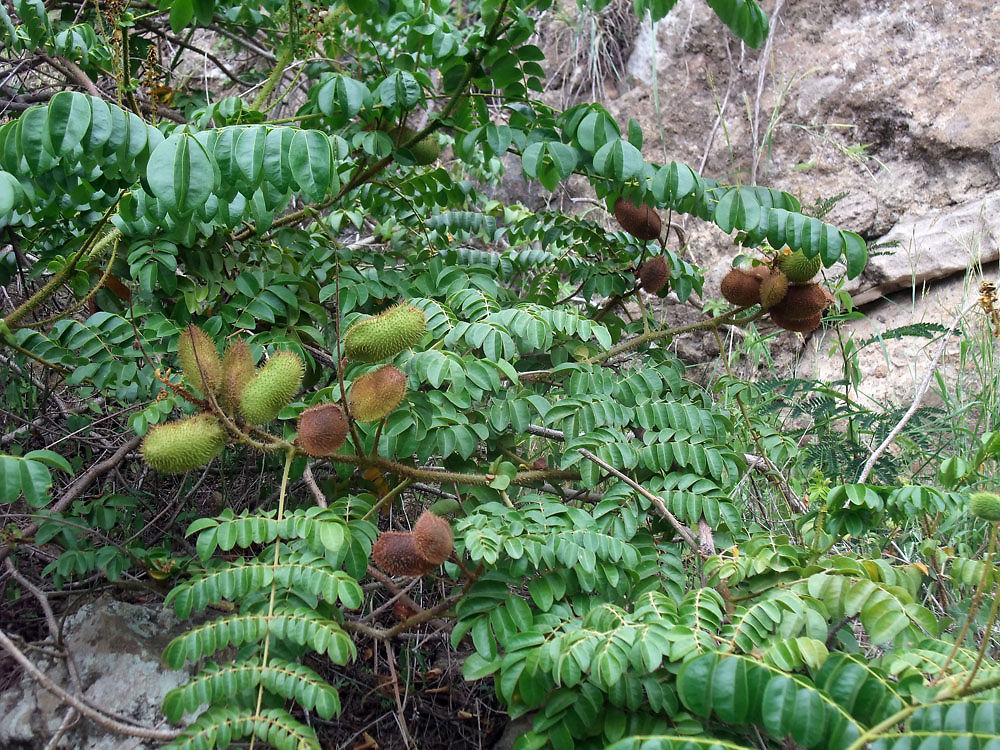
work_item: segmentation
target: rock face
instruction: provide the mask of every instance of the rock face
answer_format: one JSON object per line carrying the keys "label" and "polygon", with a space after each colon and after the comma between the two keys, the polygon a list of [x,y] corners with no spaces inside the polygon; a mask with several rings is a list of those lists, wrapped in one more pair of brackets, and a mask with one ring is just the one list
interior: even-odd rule
{"label": "rock face", "polygon": [[856,279],[847,281],[844,288],[850,291],[856,304],[866,304],[898,290],[922,285],[926,281],[945,278],[994,261],[1000,256],[1000,191],[992,191],[984,196],[952,207],[930,211],[913,218],[904,217],[878,242],[883,245],[895,245],[889,254],[873,256],[863,273]]}
{"label": "rock face", "polygon": [[[845,285],[871,320],[842,323],[845,336],[861,338],[895,327],[921,321],[949,324],[971,286],[974,295],[979,279],[978,264],[997,260],[1000,205],[1000,57],[994,41],[1000,29],[1000,6],[987,0],[953,0],[947,3],[871,0],[767,0],[761,4],[772,21],[773,35],[767,47],[752,51],[735,38],[702,0],[681,0],[661,22],[642,24],[627,68],[632,77],[618,96],[603,102],[621,125],[635,117],[643,127],[646,159],[684,161],[703,174],[731,183],[755,182],[790,191],[833,224],[858,232],[871,243],[898,242],[896,249],[882,248],[863,276]],[[875,354],[861,356],[862,376],[880,396],[912,397],[913,369],[927,340],[906,339],[890,344],[888,361],[875,363]],[[685,216],[680,220],[688,234],[687,256],[706,271],[705,296],[719,298],[718,285],[739,249],[716,228]],[[798,376],[836,377],[837,357],[826,360],[828,345],[813,343]],[[672,323],[684,318],[678,308],[666,303],[659,315]],[[782,333],[781,346],[799,346],[800,336]],[[943,367],[953,369],[959,365],[946,353]],[[835,267],[825,273],[834,286],[839,275]],[[961,281],[968,267],[974,269],[969,283]],[[714,347],[703,346],[704,355],[711,358]]]}
{"label": "rock face", "polygon": [[[1000,122],[994,115],[1000,102],[1000,68],[991,33],[970,33],[970,28],[1000,30],[1000,7],[985,0],[959,0],[947,3],[799,0],[765,4],[774,28],[770,51],[743,49],[702,1],[682,0],[652,33],[646,24],[630,61],[630,72],[642,83],[608,106],[621,118],[641,113],[648,158],[660,158],[663,152],[698,167],[705,158],[704,174],[747,182],[756,167],[757,181],[791,191],[808,202],[848,191],[830,217],[873,240],[888,231],[904,213],[917,213],[977,198],[998,185]],[[662,117],[657,121],[650,90],[653,59],[657,61]],[[709,137],[719,104],[728,137],[720,131],[711,143]],[[666,140],[658,140],[661,123]]]}
{"label": "rock face", "polygon": [[[159,604],[144,606],[104,599],[84,606],[64,621],[64,641],[75,659],[86,699],[96,706],[151,728],[163,720],[159,707],[166,692],[186,681],[188,674],[167,669],[160,664],[160,655],[171,639],[186,629],[173,615]],[[67,712],[65,704],[42,688],[29,677],[23,675],[21,681],[0,695],[0,747],[14,750],[42,748],[56,732]],[[80,718],[61,740],[59,748],[86,748],[90,750],[136,750],[159,745],[115,734],[85,718]],[[29,657],[61,687],[74,692],[62,661],[34,653]]]}

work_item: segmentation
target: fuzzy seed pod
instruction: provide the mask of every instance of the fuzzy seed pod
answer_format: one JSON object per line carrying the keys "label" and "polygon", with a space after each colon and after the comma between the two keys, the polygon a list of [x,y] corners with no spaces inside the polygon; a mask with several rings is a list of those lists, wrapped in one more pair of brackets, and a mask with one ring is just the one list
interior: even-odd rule
{"label": "fuzzy seed pod", "polygon": [[822,320],[822,314],[818,313],[812,317],[805,319],[794,319],[788,318],[776,308],[772,308],[770,312],[770,316],[773,322],[780,327],[786,330],[794,332],[806,333],[819,327]]}
{"label": "fuzzy seed pod", "polygon": [[774,308],[783,319],[800,320],[810,319],[816,315],[822,313],[828,306],[830,302],[830,297],[822,287],[815,283],[790,284],[783,298]]}
{"label": "fuzzy seed pod", "polygon": [[256,368],[248,345],[244,339],[232,339],[226,348],[222,360],[222,379],[220,391],[220,398],[222,406],[226,413],[232,415],[238,411],[241,399],[247,385],[254,376]]}
{"label": "fuzzy seed pod", "polygon": [[[432,136],[426,136],[410,146],[409,151],[416,165],[424,166],[432,163],[439,158],[441,151],[440,143]],[[401,145],[413,138],[416,133],[411,127],[394,128],[390,133],[395,145]]]}
{"label": "fuzzy seed pod", "polygon": [[407,376],[392,365],[384,365],[355,379],[352,383],[348,396],[348,407],[352,417],[361,422],[378,421],[390,413],[400,404],[406,393]]}
{"label": "fuzzy seed pod", "polygon": [[222,368],[215,342],[196,325],[190,324],[181,334],[178,344],[178,357],[184,379],[201,394],[207,396],[209,392],[217,394],[221,380]]}
{"label": "fuzzy seed pod", "polygon": [[760,300],[760,293],[762,282],[760,277],[755,273],[734,268],[729,271],[720,284],[721,293],[726,300],[732,304],[743,307],[759,304]]}
{"label": "fuzzy seed pod", "polygon": [[323,403],[309,407],[300,414],[297,427],[299,444],[307,454],[317,457],[326,456],[334,452],[345,442],[348,430],[347,420],[341,408],[333,403]]}
{"label": "fuzzy seed pod", "polygon": [[416,551],[412,534],[408,532],[387,531],[380,534],[373,548],[373,558],[377,566],[386,572],[393,575],[422,576],[431,570],[435,566],[421,558]]}
{"label": "fuzzy seed pod", "polygon": [[170,474],[183,473],[204,466],[219,454],[227,442],[227,434],[219,422],[208,413],[198,415],[152,427],[146,435],[142,443],[141,452],[148,465],[157,471]]}
{"label": "fuzzy seed pod", "polygon": [[992,522],[1000,522],[1000,495],[988,492],[979,492],[969,495],[968,511],[974,516]]}
{"label": "fuzzy seed pod", "polygon": [[432,164],[440,157],[441,151],[441,147],[437,140],[430,136],[428,136],[420,140],[410,147],[410,151],[413,156],[415,164],[421,166]]}
{"label": "fuzzy seed pod", "polygon": [[646,205],[638,205],[630,199],[618,198],[614,205],[614,216],[625,231],[642,241],[654,240],[659,238],[662,225],[660,217],[653,209]]}
{"label": "fuzzy seed pod", "polygon": [[654,294],[658,293],[666,284],[670,276],[671,267],[669,262],[665,256],[660,255],[652,258],[643,263],[637,273],[639,283],[643,290],[649,293]]}
{"label": "fuzzy seed pod", "polygon": [[292,352],[279,352],[270,358],[266,364],[259,370],[245,387],[240,403],[240,409],[248,423],[258,425],[272,421],[284,406],[288,405],[298,390],[302,381],[304,366],[299,356]]}
{"label": "fuzzy seed pod", "polygon": [[798,283],[810,281],[820,270],[822,262],[818,254],[811,258],[807,258],[801,250],[786,254],[782,253],[778,255],[777,263],[780,270],[785,273],[790,281]]}
{"label": "fuzzy seed pod", "polygon": [[447,520],[436,515],[428,510],[425,510],[418,519],[412,531],[414,544],[417,554],[424,560],[436,566],[446,562],[454,547],[453,536],[450,526]]}
{"label": "fuzzy seed pod", "polygon": [[423,311],[416,307],[406,304],[400,304],[389,309],[374,317],[370,317],[353,324],[346,333],[344,339],[344,354],[351,360],[372,363],[391,358],[418,343],[426,330],[426,317]]}
{"label": "fuzzy seed pod", "polygon": [[760,288],[760,304],[765,309],[770,309],[779,303],[785,297],[789,287],[788,277],[782,271],[771,271],[763,278]]}

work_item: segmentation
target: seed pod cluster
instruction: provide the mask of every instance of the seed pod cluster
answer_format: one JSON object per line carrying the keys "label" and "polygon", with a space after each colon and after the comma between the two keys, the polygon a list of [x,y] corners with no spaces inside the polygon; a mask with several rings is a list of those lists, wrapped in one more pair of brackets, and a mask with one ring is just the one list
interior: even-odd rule
{"label": "seed pod cluster", "polygon": [[450,525],[447,520],[425,510],[418,519],[411,532],[388,531],[381,533],[374,546],[373,557],[377,566],[391,575],[422,576],[447,560],[454,548],[454,542]]}
{"label": "seed pod cluster", "polygon": [[748,270],[732,268],[721,282],[721,292],[724,298],[732,304],[744,307],[758,304],[769,312],[772,322],[786,330],[798,332],[808,332],[820,326],[823,311],[834,301],[828,291],[812,280],[822,266],[819,256],[808,258],[800,251],[792,252],[786,249],[775,257],[770,266],[758,266]]}

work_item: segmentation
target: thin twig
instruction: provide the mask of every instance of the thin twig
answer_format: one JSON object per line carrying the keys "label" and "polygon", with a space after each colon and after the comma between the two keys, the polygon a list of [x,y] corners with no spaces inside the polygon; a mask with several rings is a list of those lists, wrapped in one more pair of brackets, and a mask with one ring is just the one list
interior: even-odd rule
{"label": "thin twig", "polygon": [[694,534],[669,511],[661,498],[653,494],[623,473],[587,450],[580,448],[579,453],[586,458],[623,481],[652,502],[658,514],[669,522],[691,548],[695,552],[701,557],[705,556]]}
{"label": "thin twig", "polygon": [[322,508],[328,508],[328,503],[326,497],[320,489],[316,481],[309,464],[307,464],[304,470],[302,477],[306,486],[310,491],[316,501],[317,505]]}
{"label": "thin twig", "polygon": [[865,483],[879,458],[900,433],[918,409],[932,381],[938,363],[942,356],[953,333],[968,311],[972,309],[978,302],[978,298],[966,305],[956,316],[943,336],[941,342],[928,368],[924,378],[917,388],[911,405],[900,420],[893,428],[882,442],[871,454],[858,477],[857,483],[861,484]]}
{"label": "thin twig", "polygon": [[25,670],[33,678],[46,690],[74,708],[78,712],[110,730],[126,735],[159,740],[171,740],[180,735],[180,730],[165,730],[127,725],[110,718],[89,706],[59,686],[34,664],[27,657],[14,643],[4,631],[0,630],[0,646],[10,654]]}
{"label": "thin twig", "polygon": [[415,747],[405,720],[404,709],[400,693],[399,681],[395,666],[395,655],[390,641],[386,640],[384,644],[386,648],[387,656],[387,665],[389,669],[392,682],[393,691],[397,709],[397,719],[402,737],[407,748]]}
{"label": "thin twig", "polygon": [[[136,435],[110,457],[93,465],[70,486],[58,501],[49,508],[49,513],[59,513],[66,509],[73,502],[101,476],[118,466],[130,452],[134,450],[142,441],[142,436]],[[36,533],[40,525],[32,523],[20,533],[25,537],[29,537]],[[13,550],[12,546],[0,547],[0,561],[5,560]]]}

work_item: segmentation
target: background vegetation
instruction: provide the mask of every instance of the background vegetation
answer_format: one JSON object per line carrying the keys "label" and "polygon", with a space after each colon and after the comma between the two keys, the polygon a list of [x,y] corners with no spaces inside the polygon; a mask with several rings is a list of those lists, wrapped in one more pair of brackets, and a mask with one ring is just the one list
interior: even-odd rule
{"label": "background vegetation", "polygon": [[[163,655],[168,667],[195,666],[190,682],[166,696],[163,714],[180,729],[136,727],[48,682],[73,710],[119,731],[189,748],[261,743],[281,747],[350,746],[366,734],[384,747],[490,747],[508,717],[532,717],[518,748],[993,747],[998,743],[996,524],[967,513],[968,493],[996,488],[994,291],[983,289],[984,328],[972,317],[885,334],[961,340],[978,376],[934,409],[875,412],[857,400],[856,352],[879,341],[840,341],[845,377],[838,383],[738,378],[729,368],[706,382],[677,358],[669,344],[681,332],[750,332],[736,357],[765,352],[763,310],[712,304],[697,324],[653,319],[636,271],[653,257],[667,260],[670,280],[656,293],[712,299],[671,220],[685,213],[734,237],[733,255],[766,262],[787,248],[860,274],[868,251],[859,235],[826,223],[792,196],[733,175],[720,182],[682,163],[646,161],[637,122],[617,123],[596,103],[557,110],[538,99],[548,63],[532,37],[546,2],[357,0],[334,6],[291,2],[43,3],[20,0],[0,6],[5,52],[0,157],[3,404],[0,465],[5,659],[41,681],[24,643],[59,636],[54,614],[70,591],[163,597],[181,618],[205,612]],[[309,457],[296,440],[296,419],[308,406],[339,401],[373,365],[343,357],[344,334],[354,323],[402,301],[424,311],[428,330],[392,360],[409,381],[407,398],[383,420],[351,423],[346,443],[324,459]],[[292,351],[306,364],[302,388],[271,422],[258,428],[182,379],[176,350],[190,323],[220,346],[246,340],[256,363]],[[536,192],[582,177],[609,213],[620,196],[653,206],[664,220],[658,240],[640,241],[603,216],[532,210],[489,197],[508,168],[521,169]],[[179,476],[153,472],[136,452],[151,427],[203,411],[224,422],[229,446],[207,465]],[[409,529],[426,506],[449,518],[456,546],[449,560],[424,577],[390,576],[370,562],[380,532]],[[747,46],[761,47],[769,32],[767,17],[752,0],[707,0],[726,27]],[[211,43],[211,62],[239,95],[220,97],[179,71],[185,52]],[[642,0],[635,10],[661,19],[674,3]],[[843,293],[823,325],[856,314]]]}

